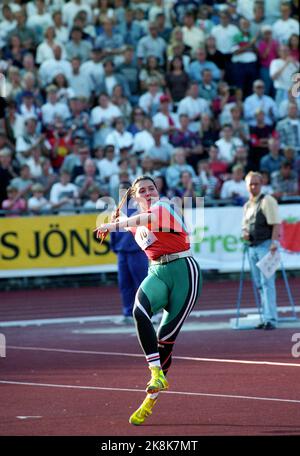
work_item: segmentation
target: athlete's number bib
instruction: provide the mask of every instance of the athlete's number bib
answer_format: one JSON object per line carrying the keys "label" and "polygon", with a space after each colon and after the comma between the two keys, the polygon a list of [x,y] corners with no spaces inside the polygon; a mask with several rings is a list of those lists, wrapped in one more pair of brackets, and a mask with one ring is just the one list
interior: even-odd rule
{"label": "athlete's number bib", "polygon": [[141,248],[143,250],[144,250],[155,242],[157,239],[153,232],[152,232],[146,227],[138,227],[135,234],[135,239],[138,244]]}

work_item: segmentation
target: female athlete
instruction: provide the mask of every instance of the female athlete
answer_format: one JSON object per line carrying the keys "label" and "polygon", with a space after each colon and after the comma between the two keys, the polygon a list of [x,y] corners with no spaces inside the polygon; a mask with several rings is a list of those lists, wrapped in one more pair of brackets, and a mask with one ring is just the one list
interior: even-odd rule
{"label": "female athlete", "polygon": [[[141,284],[136,295],[133,312],[138,338],[151,372],[151,378],[146,387],[147,396],[141,405],[129,418],[130,424],[141,425],[151,413],[160,391],[168,389],[168,382],[166,376],[171,364],[173,347],[176,339],[185,320],[192,310],[199,295],[202,284],[201,273],[198,265],[191,253],[187,229],[182,215],[173,204],[159,199],[159,195],[154,180],[147,176],[139,176],[128,191],[133,199],[137,202],[141,212],[128,218],[113,218],[111,223],[103,224],[96,229],[98,238],[104,233],[124,229],[131,231],[140,247],[144,250],[150,261],[148,274]],[[162,319],[156,334],[151,321],[152,316],[163,309]]]}

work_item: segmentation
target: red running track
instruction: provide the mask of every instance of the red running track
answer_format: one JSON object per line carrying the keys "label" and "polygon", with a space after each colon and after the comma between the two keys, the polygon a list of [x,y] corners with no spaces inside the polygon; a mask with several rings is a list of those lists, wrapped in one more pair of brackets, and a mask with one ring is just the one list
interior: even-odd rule
{"label": "red running track", "polygon": [[[0,435],[66,435],[137,436],[274,435],[300,435],[300,361],[291,354],[293,334],[300,333],[299,323],[272,331],[243,330],[239,331],[227,329],[182,331],[175,346],[175,358],[169,374],[170,390],[161,394],[153,414],[142,427],[134,427],[128,423],[128,418],[144,398],[143,392],[149,376],[133,327],[99,322],[79,324],[80,323],[4,328],[0,329],[6,338],[7,347],[6,358],[0,358],[1,371],[0,376],[1,401],[0,416]],[[53,317],[65,315],[67,296],[72,296],[75,290],[57,290],[56,294],[51,291],[31,292],[22,297],[22,292],[7,293],[8,298],[4,305],[1,295],[1,307],[5,308],[6,320],[25,318],[20,311],[22,303],[17,299],[17,295],[23,299],[25,316],[32,319],[38,307],[38,298],[44,311],[37,316],[46,315]],[[117,313],[118,297],[116,289],[102,288],[90,290],[76,290],[76,297],[73,301],[72,315],[84,315],[89,305],[89,296],[98,297],[99,306],[103,302],[102,314],[107,313],[108,303],[112,302],[111,313]],[[223,292],[222,301],[229,301],[234,289],[231,283]],[[206,303],[206,308],[219,308],[223,306],[215,290],[216,301]],[[199,321],[192,316],[189,322],[196,325]],[[55,298],[61,298],[61,309]],[[47,300],[41,301],[43,293]],[[253,361],[247,364],[240,361]]]}

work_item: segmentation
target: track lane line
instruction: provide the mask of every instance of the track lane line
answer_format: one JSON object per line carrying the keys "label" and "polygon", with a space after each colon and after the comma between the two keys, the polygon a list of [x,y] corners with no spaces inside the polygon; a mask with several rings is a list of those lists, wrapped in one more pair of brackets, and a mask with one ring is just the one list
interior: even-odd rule
{"label": "track lane line", "polygon": [[[85,390],[114,391],[121,392],[146,392],[140,389],[122,388],[103,387],[74,385],[58,384],[44,383],[26,382],[7,380],[0,380],[0,384],[14,385],[25,386],[40,387],[57,388],[74,389]],[[217,397],[221,398],[244,399],[248,400],[269,401],[278,402],[295,403],[299,404],[300,400],[291,399],[275,398],[265,397],[249,396],[226,394],[191,392],[169,391],[162,391],[163,394],[178,395],[194,396]]]}
{"label": "track lane line", "polygon": [[[139,358],[144,358],[144,354],[137,354],[114,352],[108,352],[96,351],[84,350],[64,349],[52,348],[40,347],[36,347],[12,346],[8,345],[5,349],[21,350],[36,351],[55,352],[75,354],[84,354],[110,356],[119,356]],[[237,364],[260,365],[274,366],[289,367],[296,367],[300,368],[300,363],[290,363],[267,361],[262,361],[240,360],[233,359],[211,358],[192,357],[180,356],[173,356],[173,359],[204,362],[211,362],[228,363]]]}

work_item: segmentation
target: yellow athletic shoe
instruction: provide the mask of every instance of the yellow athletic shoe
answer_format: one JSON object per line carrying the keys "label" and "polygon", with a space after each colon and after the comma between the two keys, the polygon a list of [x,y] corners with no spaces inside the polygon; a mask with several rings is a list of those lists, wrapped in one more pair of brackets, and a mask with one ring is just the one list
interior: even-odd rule
{"label": "yellow athletic shoe", "polygon": [[152,409],[154,406],[158,398],[152,399],[148,396],[147,396],[139,408],[131,415],[128,422],[134,425],[142,425],[146,418],[152,414]]}
{"label": "yellow athletic shoe", "polygon": [[149,368],[151,371],[151,378],[147,385],[146,392],[149,394],[157,393],[157,392],[168,389],[169,385],[167,380],[162,370],[159,366],[150,366]]}

